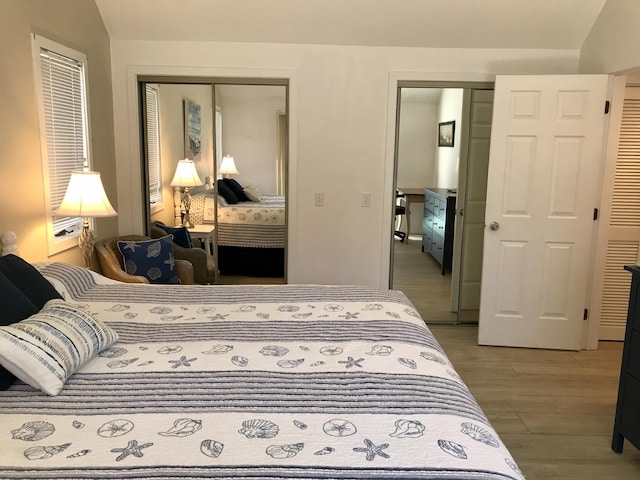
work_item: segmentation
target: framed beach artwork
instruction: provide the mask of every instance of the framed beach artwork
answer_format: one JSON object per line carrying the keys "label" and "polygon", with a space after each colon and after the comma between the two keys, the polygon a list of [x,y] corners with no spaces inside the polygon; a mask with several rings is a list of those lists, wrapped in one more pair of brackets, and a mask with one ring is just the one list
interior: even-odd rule
{"label": "framed beach artwork", "polygon": [[454,145],[455,121],[451,121],[447,122],[443,122],[438,124],[438,146],[445,147],[453,147]]}
{"label": "framed beach artwork", "polygon": [[195,161],[199,161],[201,156],[201,106],[197,103],[185,98],[184,103],[185,145],[185,158]]}

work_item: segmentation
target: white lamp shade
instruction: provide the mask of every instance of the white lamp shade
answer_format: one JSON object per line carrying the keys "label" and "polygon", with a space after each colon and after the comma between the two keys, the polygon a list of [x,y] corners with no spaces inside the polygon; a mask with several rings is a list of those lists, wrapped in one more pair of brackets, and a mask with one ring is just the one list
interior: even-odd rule
{"label": "white lamp shade", "polygon": [[219,173],[223,175],[235,174],[239,173],[236,167],[234,159],[232,156],[226,155],[223,159],[221,165],[219,169]]}
{"label": "white lamp shade", "polygon": [[61,204],[56,212],[57,216],[80,217],[106,217],[118,215],[117,213],[109,202],[101,182],[100,173],[86,170],[88,171],[73,171],[65,195]]}
{"label": "white lamp shade", "polygon": [[185,159],[179,161],[173,178],[170,185],[176,187],[192,187],[204,184],[198,175],[194,162],[190,160]]}

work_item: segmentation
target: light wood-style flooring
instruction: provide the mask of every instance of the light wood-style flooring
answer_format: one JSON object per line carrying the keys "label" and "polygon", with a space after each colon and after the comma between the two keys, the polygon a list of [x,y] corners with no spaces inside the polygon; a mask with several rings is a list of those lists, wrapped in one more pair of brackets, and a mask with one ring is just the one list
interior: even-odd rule
{"label": "light wood-style flooring", "polygon": [[447,271],[445,275],[441,275],[441,266],[430,254],[421,252],[421,239],[417,236],[412,236],[403,242],[394,240],[394,258],[392,288],[403,292],[409,298],[421,315],[431,323],[457,323],[457,315],[451,312],[451,273]]}
{"label": "light wood-style flooring", "polygon": [[[419,240],[411,239],[408,245],[395,242],[393,288],[403,291],[415,305],[459,372],[528,480],[640,480],[640,452],[626,441],[623,454],[616,454],[610,449],[622,351],[622,342],[600,342],[598,350],[577,352],[482,346],[477,346],[477,325],[444,325],[450,304],[450,274],[442,278],[437,262],[420,251]],[[450,321],[455,323],[455,315],[451,313]]]}

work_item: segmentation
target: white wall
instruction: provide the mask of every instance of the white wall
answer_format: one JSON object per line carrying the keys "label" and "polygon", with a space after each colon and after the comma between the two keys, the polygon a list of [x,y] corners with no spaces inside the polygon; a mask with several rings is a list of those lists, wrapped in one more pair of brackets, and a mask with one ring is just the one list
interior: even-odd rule
{"label": "white wall", "polygon": [[[140,177],[136,167],[139,156],[136,75],[143,74],[288,78],[290,82],[289,197],[288,225],[289,229],[288,280],[292,283],[363,284],[388,287],[393,195],[393,146],[395,135],[395,96],[398,80],[490,80],[498,73],[576,73],[578,64],[578,50],[525,51],[516,49],[435,49],[235,43],[111,41],[118,189],[120,202],[134,206],[140,199]],[[118,216],[121,231],[131,233],[143,227],[134,207]],[[325,192],[325,206],[314,207],[314,192]],[[372,193],[371,207],[361,207],[361,192]]]}
{"label": "white wall", "polygon": [[[422,188],[435,186],[436,150],[437,140],[436,136],[437,130],[440,89],[427,88],[401,88],[400,122],[399,126],[398,141],[397,185],[401,188]],[[423,204],[413,203],[411,207],[411,218],[423,218]],[[413,222],[410,234],[422,234],[422,222]]]}
{"label": "white wall", "polygon": [[437,123],[453,121],[455,122],[453,147],[436,147],[436,187],[455,189],[458,185],[459,158],[460,152],[462,124],[462,107],[463,89],[455,89],[447,88],[443,90],[440,100],[439,118]]}
{"label": "white wall", "polygon": [[[131,198],[129,194],[121,202],[117,195],[113,108],[109,46],[110,41],[95,3],[84,0],[68,0],[63,3],[46,1],[0,0],[0,44],[4,45],[0,52],[0,143],[2,150],[0,161],[0,234],[9,229],[17,234],[21,256],[30,262],[59,261],[84,266],[81,250],[76,246],[52,256],[48,255],[46,225],[47,207],[45,199],[45,181],[41,151],[41,135],[32,52],[31,34],[36,32],[40,35],[84,53],[88,58],[88,99],[92,168],[100,173],[106,194],[119,214],[128,207]],[[106,238],[117,235],[119,227],[117,217],[95,219],[95,238]],[[93,259],[92,268],[99,270],[97,260]],[[133,202],[140,205],[140,196]]]}
{"label": "white wall", "polygon": [[216,100],[222,111],[222,135],[223,155],[233,155],[239,174],[232,176],[243,186],[254,185],[264,194],[277,194],[277,165],[278,147],[277,114],[286,112],[286,86],[246,85],[216,85]]}
{"label": "white wall", "polygon": [[581,50],[580,63],[580,72],[587,73],[617,73],[640,67],[640,2],[636,0],[607,0],[596,22],[592,28]]}

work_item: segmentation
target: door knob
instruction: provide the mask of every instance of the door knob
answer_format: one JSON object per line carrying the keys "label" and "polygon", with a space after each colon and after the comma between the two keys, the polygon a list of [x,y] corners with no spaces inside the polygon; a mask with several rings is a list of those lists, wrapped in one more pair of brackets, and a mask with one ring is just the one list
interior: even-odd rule
{"label": "door knob", "polygon": [[493,231],[495,231],[499,230],[500,226],[498,222],[494,221],[489,224],[489,228]]}

